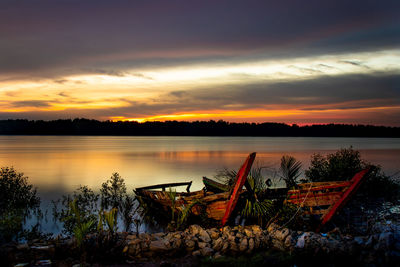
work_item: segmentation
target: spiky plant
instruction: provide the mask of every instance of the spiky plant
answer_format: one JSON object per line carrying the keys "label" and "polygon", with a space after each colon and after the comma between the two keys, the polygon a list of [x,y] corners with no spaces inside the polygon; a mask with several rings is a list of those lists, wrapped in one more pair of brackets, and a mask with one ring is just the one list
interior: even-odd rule
{"label": "spiky plant", "polygon": [[290,188],[297,187],[297,178],[301,175],[300,171],[302,166],[301,162],[296,160],[293,156],[285,155],[281,158],[280,170],[281,176],[280,176],[282,181],[283,180],[286,184],[287,188]]}

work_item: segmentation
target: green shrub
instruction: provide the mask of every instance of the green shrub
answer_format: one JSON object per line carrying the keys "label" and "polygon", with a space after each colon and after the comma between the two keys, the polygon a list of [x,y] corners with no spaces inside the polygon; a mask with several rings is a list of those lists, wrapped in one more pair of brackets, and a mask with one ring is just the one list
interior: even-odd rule
{"label": "green shrub", "polygon": [[371,171],[366,180],[358,191],[362,194],[373,197],[382,197],[389,199],[397,197],[400,190],[400,185],[397,178],[397,181],[391,177],[384,174],[382,170],[381,166],[371,164],[362,159],[359,151],[354,150],[352,147],[347,148],[343,148],[334,153],[323,156],[320,154],[315,154],[312,156],[310,168],[305,171],[305,175],[313,182],[328,181],[336,181],[349,180],[358,172],[370,166]]}
{"label": "green shrub", "polygon": [[343,148],[336,152],[328,155],[324,157],[320,154],[314,154],[311,159],[311,164],[308,170],[305,171],[305,175],[313,182],[328,181],[339,181],[352,179],[353,175],[370,165],[363,160],[361,158],[360,152],[355,150],[351,147],[347,148]]}
{"label": "green shrub", "polygon": [[285,183],[287,188],[292,188],[297,187],[297,180],[301,173],[300,174],[301,166],[302,166],[301,162],[296,160],[293,156],[285,155],[281,157],[281,163],[280,168],[281,178]]}
{"label": "green shrub", "polygon": [[[81,186],[71,195],[64,195],[61,197],[63,198],[53,202],[53,215],[55,219],[59,219],[63,224],[63,232],[67,234],[73,234],[78,224],[85,224],[89,226],[88,232],[93,232],[96,228],[98,208],[99,195],[95,193],[91,189],[86,186]],[[75,215],[79,215],[79,222],[77,216]],[[73,206],[70,205],[74,202]]]}
{"label": "green shrub", "polygon": [[0,241],[9,241],[14,238],[18,238],[18,234],[22,233],[24,220],[33,213],[38,211],[40,203],[40,199],[36,194],[36,189],[27,182],[28,178],[24,177],[23,173],[19,173],[12,167],[2,167],[0,170]]}

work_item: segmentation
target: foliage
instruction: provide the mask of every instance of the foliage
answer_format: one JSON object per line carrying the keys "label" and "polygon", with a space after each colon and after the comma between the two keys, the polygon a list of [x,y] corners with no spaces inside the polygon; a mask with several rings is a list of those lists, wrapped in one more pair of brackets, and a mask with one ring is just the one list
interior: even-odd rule
{"label": "foliage", "polygon": [[167,193],[168,196],[171,201],[171,221],[174,222],[175,222],[175,219],[174,219],[176,211],[176,194],[177,196],[176,190],[172,190],[171,187]]}
{"label": "foliage", "polygon": [[98,230],[103,231],[104,229],[103,225],[105,224],[107,226],[107,230],[110,234],[114,234],[117,230],[117,216],[118,210],[115,208],[114,208],[109,211],[100,211],[99,214],[99,219]]}
{"label": "foliage", "polygon": [[102,184],[102,186],[100,190],[101,194],[101,205],[102,209],[106,209],[113,208],[117,209],[119,214],[122,218],[125,227],[125,231],[129,231],[132,224],[133,210],[135,205],[134,198],[128,195],[125,183],[123,178],[117,173],[113,173],[109,180]]}
{"label": "foliage", "polygon": [[126,195],[123,200],[120,206],[120,211],[124,226],[125,226],[124,230],[127,232],[129,232],[132,224],[133,223],[134,213],[135,215],[134,209],[137,204],[135,201],[134,197],[133,197]]}
{"label": "foliage", "polygon": [[185,227],[183,226],[186,226],[186,223],[192,211],[192,208],[197,205],[201,205],[200,201],[198,200],[196,200],[194,201],[188,205],[183,205],[179,211],[177,221],[177,229],[181,229]]}
{"label": "foliage", "polygon": [[237,173],[235,170],[230,170],[226,168],[222,169],[224,170],[219,170],[215,176],[214,174],[214,178],[227,185],[231,187],[234,185],[236,179]]}
{"label": "foliage", "polygon": [[317,153],[312,156],[311,163],[309,169],[305,171],[305,175],[313,182],[324,181],[338,181],[347,180],[351,179],[354,174],[360,171],[365,168],[368,164],[363,160],[361,158],[360,152],[355,150],[351,147],[347,148],[343,148],[336,152],[331,154],[326,155],[325,157]]}
{"label": "foliage", "polygon": [[286,183],[286,187],[289,188],[297,187],[297,179],[300,175],[301,166],[302,166],[301,162],[297,161],[293,156],[285,155],[281,157],[280,171],[281,175],[281,179]]}
{"label": "foliage", "polygon": [[305,175],[313,182],[324,181],[347,180],[351,179],[356,173],[368,167],[372,169],[371,173],[368,175],[367,179],[362,185],[359,191],[369,196],[376,197],[383,197],[387,198],[397,197],[400,190],[400,186],[398,180],[397,181],[391,177],[384,174],[380,166],[370,164],[362,159],[360,152],[355,150],[351,147],[347,148],[343,148],[336,152],[325,156],[325,157],[319,154],[315,154],[312,156],[310,168],[305,171]]}
{"label": "foliage", "polygon": [[126,186],[123,178],[117,173],[113,173],[110,179],[103,183],[101,189],[100,188],[101,196],[101,205],[103,209],[114,208],[118,208],[120,207],[120,203],[122,203],[123,199],[126,195]]}
{"label": "foliage", "polygon": [[304,222],[303,217],[303,213],[299,206],[289,203],[284,203],[279,210],[276,216],[276,220],[275,222],[279,225],[290,228],[295,229],[304,230],[304,229],[308,224]]}
{"label": "foliage", "polygon": [[82,247],[83,242],[85,239],[87,234],[92,231],[94,224],[95,226],[96,220],[93,218],[87,219],[78,206],[78,204],[77,199],[72,200],[74,201],[69,202],[68,217],[65,217],[62,219],[67,220],[72,220],[75,222],[74,225],[72,232],[74,235],[76,239],[78,247]]}
{"label": "foliage", "polygon": [[263,225],[263,223],[271,219],[276,213],[276,209],[274,204],[273,201],[266,199],[260,201],[257,199],[253,201],[250,199],[246,199],[246,203],[244,207],[241,211],[241,215],[246,218],[252,219],[256,219],[259,225]]}
{"label": "foliage", "polygon": [[[63,198],[53,202],[53,214],[54,218],[62,221],[64,229],[63,232],[69,234],[73,234],[78,222],[76,215],[79,215],[79,223],[83,224],[87,224],[91,228],[89,230],[90,232],[95,230],[95,225],[88,222],[92,221],[97,222],[98,203],[99,195],[95,193],[91,189],[86,186],[81,186],[71,195],[64,195],[61,197]],[[75,202],[73,209],[72,210],[70,203]]]}
{"label": "foliage", "polygon": [[19,173],[12,167],[2,167],[0,170],[0,240],[9,241],[14,238],[18,238],[18,236],[22,231],[22,226],[25,219],[32,214],[39,211],[40,199],[36,194],[36,190],[32,185],[28,184],[28,178],[23,176],[23,173]]}

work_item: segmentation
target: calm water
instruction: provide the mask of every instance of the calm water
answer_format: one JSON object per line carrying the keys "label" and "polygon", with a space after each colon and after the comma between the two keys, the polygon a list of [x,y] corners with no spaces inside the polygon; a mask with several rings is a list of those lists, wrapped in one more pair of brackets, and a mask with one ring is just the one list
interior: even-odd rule
{"label": "calm water", "polygon": [[258,164],[272,166],[278,168],[280,159],[283,154],[289,154],[294,156],[303,163],[304,168],[308,167],[311,155],[318,152],[323,154],[333,152],[341,148],[352,146],[356,149],[361,151],[362,157],[373,163],[382,165],[386,173],[390,175],[400,170],[400,139],[384,138],[317,138],[257,137],[142,137],[44,136],[0,136],[0,166],[12,166],[29,177],[29,182],[36,186],[41,197],[45,203],[52,199],[59,198],[61,194],[71,192],[80,185],[87,185],[96,190],[110,177],[113,172],[117,172],[124,178],[129,190],[133,188],[152,184],[185,181],[193,181],[192,190],[202,188],[201,176],[213,177],[217,170],[221,170],[225,167],[229,169],[238,169],[248,154],[253,151],[257,152],[257,158]]}

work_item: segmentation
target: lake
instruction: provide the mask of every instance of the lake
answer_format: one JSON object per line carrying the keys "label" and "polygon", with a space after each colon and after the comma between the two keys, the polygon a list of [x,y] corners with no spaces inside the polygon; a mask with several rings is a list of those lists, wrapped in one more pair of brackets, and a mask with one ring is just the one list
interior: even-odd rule
{"label": "lake", "polygon": [[97,191],[103,182],[110,178],[113,172],[117,172],[124,178],[130,193],[132,188],[153,184],[186,181],[193,181],[192,190],[202,189],[202,177],[206,176],[212,178],[218,170],[225,168],[237,170],[250,152],[257,152],[256,165],[278,168],[281,156],[287,154],[294,156],[303,163],[303,170],[309,167],[310,158],[313,153],[331,153],[341,148],[346,148],[351,146],[355,149],[361,151],[362,158],[375,164],[380,164],[389,176],[400,170],[400,138],[332,138],[300,137],[139,137],[93,136],[0,136],[0,166],[13,166],[17,171],[22,172],[29,177],[29,182],[36,186],[44,204],[74,190],[81,185],[87,185]]}

